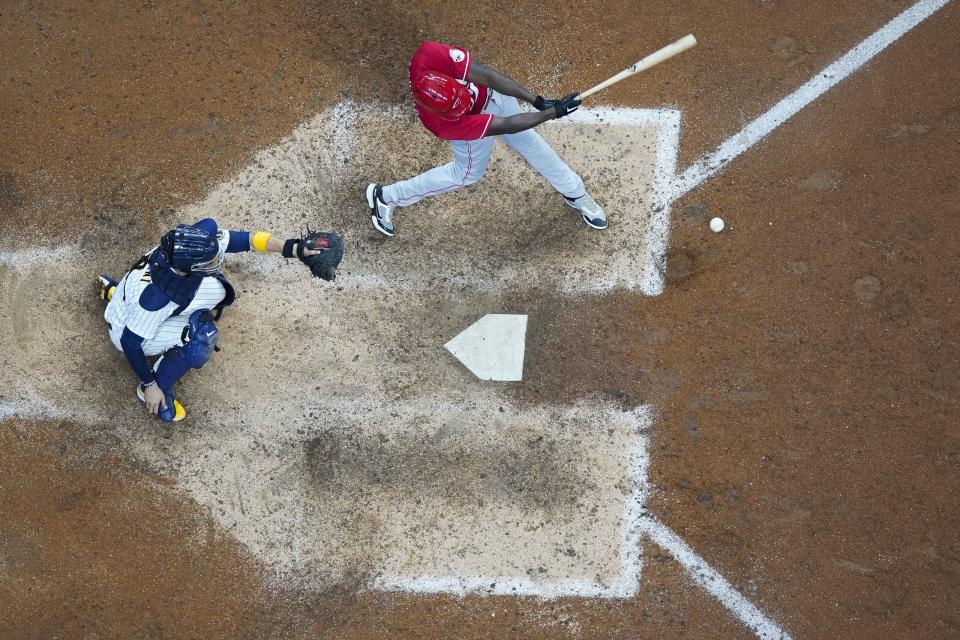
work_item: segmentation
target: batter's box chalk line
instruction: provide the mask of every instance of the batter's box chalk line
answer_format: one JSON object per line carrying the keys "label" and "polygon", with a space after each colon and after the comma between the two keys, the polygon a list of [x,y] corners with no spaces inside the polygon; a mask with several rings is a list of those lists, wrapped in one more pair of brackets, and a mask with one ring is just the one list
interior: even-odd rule
{"label": "batter's box chalk line", "polygon": [[[637,207],[633,214],[648,213],[646,234],[639,252],[641,259],[640,274],[619,274],[617,280],[624,282],[644,295],[655,296],[663,292],[665,277],[665,264],[669,235],[669,221],[679,142],[681,115],[679,111],[670,109],[647,109],[620,107],[596,107],[577,111],[564,119],[571,124],[586,124],[655,127],[657,132],[656,149],[654,155],[653,180],[648,212],[642,205]],[[609,288],[616,280],[605,283],[603,288]],[[551,120],[548,124],[557,125]]]}
{"label": "batter's box chalk line", "polygon": [[760,638],[788,640],[790,636],[749,601],[670,529],[653,517],[645,507],[648,495],[649,431],[652,425],[650,406],[641,406],[633,411],[620,414],[631,426],[633,439],[627,465],[630,489],[624,500],[620,531],[619,554],[619,575],[608,585],[585,579],[573,579],[549,581],[536,581],[522,578],[494,576],[380,575],[373,580],[372,587],[377,590],[433,594],[496,596],[524,596],[548,599],[564,597],[611,598],[632,598],[638,594],[641,574],[641,544],[644,537],[665,550],[683,567],[694,581],[717,599]]}

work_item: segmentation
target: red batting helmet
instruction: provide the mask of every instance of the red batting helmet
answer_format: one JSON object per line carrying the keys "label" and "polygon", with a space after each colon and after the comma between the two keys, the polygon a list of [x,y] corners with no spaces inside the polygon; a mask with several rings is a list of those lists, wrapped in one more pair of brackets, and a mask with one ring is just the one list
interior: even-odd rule
{"label": "red batting helmet", "polygon": [[466,87],[455,79],[445,74],[434,71],[426,71],[417,76],[413,81],[411,86],[414,99],[417,105],[447,120],[457,120],[463,117],[469,110],[471,106],[470,93]]}

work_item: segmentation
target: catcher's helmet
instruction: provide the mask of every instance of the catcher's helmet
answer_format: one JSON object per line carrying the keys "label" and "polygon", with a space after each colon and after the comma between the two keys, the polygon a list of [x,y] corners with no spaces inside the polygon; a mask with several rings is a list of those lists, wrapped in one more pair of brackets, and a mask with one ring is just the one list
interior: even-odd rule
{"label": "catcher's helmet", "polygon": [[436,71],[427,71],[420,74],[413,80],[411,87],[415,103],[424,109],[447,120],[459,120],[468,112],[471,106],[471,96],[466,86],[450,76]]}
{"label": "catcher's helmet", "polygon": [[193,226],[180,224],[165,234],[161,240],[160,247],[168,264],[184,272],[211,275],[219,273],[224,260],[216,235],[205,230]]}

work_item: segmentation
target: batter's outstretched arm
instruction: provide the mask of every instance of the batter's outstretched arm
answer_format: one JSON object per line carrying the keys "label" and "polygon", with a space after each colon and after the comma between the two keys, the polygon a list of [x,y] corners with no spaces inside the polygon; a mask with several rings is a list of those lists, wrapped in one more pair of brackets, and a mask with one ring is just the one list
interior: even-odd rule
{"label": "batter's outstretched arm", "polygon": [[548,120],[564,117],[577,110],[581,103],[576,93],[571,93],[558,100],[551,100],[549,106],[540,111],[521,113],[506,117],[494,117],[489,126],[485,136],[517,133],[534,127]]}
{"label": "batter's outstretched arm", "polygon": [[513,79],[504,75],[489,67],[473,60],[468,71],[467,80],[479,84],[483,84],[502,94],[517,98],[533,104],[537,97]]}
{"label": "batter's outstretched arm", "polygon": [[550,110],[520,113],[507,117],[494,117],[484,137],[508,134],[517,133],[534,127],[542,123],[557,117],[556,113],[552,108]]}

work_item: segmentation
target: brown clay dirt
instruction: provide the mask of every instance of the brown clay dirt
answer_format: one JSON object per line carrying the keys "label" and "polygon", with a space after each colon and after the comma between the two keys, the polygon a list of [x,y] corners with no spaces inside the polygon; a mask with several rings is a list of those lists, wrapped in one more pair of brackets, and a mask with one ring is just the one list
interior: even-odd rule
{"label": "brown clay dirt", "polygon": [[[798,638],[945,638],[960,635],[960,519],[957,514],[960,406],[957,282],[960,277],[960,110],[955,71],[960,65],[960,8],[951,3],[673,207],[666,291],[655,299],[617,293],[571,303],[546,293],[530,322],[545,329],[532,338],[521,401],[561,401],[593,392],[628,404],[649,401],[658,409],[651,467],[652,510],[735,585]],[[188,2],[7,4],[0,8],[0,122],[0,226],[28,242],[69,241],[107,227],[128,226],[133,246],[155,237],[162,213],[196,199],[306,117],[346,96],[403,103],[408,52],[423,38],[462,43],[484,60],[547,94],[588,85],[655,47],[691,30],[702,44],[682,59],[611,89],[604,101],[627,106],[674,106],[683,112],[680,168],[713,147],[907,6],[896,1],[778,4],[746,1],[689,4],[601,1],[586,8],[561,3],[532,7],[499,3],[335,2],[312,5],[290,1],[229,6]],[[12,419],[0,431],[0,638],[479,638],[483,637],[578,638],[747,638],[751,634],[650,544],[639,597],[628,601],[413,597],[354,590],[301,594],[266,587],[265,571],[165,480],[101,454],[105,443],[69,423],[33,423]],[[729,226],[720,236],[707,233],[704,221],[718,214]]]}

